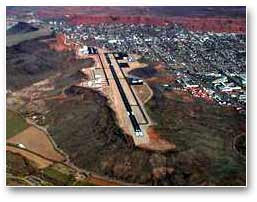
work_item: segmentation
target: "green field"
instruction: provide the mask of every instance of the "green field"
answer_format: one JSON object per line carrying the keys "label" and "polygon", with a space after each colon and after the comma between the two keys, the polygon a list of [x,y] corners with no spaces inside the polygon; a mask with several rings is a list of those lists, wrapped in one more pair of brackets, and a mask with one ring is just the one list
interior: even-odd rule
{"label": "green field", "polygon": [[70,174],[68,175],[57,170],[52,167],[49,167],[43,170],[43,175],[45,179],[55,185],[60,186],[66,186],[71,185],[75,182],[75,178]]}
{"label": "green field", "polygon": [[6,137],[7,139],[13,136],[22,131],[28,127],[28,125],[24,119],[16,113],[12,111],[8,110],[7,109],[6,118]]}

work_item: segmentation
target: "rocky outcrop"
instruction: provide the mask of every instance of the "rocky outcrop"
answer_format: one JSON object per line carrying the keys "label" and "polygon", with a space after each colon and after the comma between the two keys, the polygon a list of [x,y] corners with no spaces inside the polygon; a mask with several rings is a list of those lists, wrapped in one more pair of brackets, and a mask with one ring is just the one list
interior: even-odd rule
{"label": "rocky outcrop", "polygon": [[65,44],[65,36],[62,34],[58,34],[56,37],[56,41],[52,43],[49,44],[50,49],[54,50],[58,52],[61,52],[70,50],[70,48],[66,45]]}

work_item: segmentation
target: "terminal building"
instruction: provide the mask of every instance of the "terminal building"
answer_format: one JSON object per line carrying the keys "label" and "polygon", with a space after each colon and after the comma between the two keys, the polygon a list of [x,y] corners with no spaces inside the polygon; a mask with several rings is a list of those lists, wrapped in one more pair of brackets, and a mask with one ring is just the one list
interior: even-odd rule
{"label": "terminal building", "polygon": [[138,78],[132,77],[127,77],[128,83],[131,85],[142,85],[143,84],[143,80]]}

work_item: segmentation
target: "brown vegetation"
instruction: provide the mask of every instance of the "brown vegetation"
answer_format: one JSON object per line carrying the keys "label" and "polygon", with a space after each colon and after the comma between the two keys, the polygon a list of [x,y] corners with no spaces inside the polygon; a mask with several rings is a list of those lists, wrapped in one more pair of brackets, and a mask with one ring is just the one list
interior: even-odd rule
{"label": "brown vegetation", "polygon": [[37,155],[25,150],[17,148],[13,146],[6,146],[6,150],[7,152],[11,152],[17,154],[18,154],[24,157],[30,161],[32,161],[38,169],[42,169],[47,167],[52,164],[52,162],[43,158],[42,158]]}
{"label": "brown vegetation", "polygon": [[175,78],[171,76],[161,76],[159,77],[154,77],[147,79],[147,83],[148,82],[152,84],[165,84],[170,83],[175,81]]}
{"label": "brown vegetation", "polygon": [[75,52],[59,52],[49,49],[49,43],[52,43],[56,39],[51,36],[46,37],[41,37],[36,39],[25,41],[16,45],[7,48],[6,53],[6,60],[7,88],[9,89],[16,90],[25,87],[54,75],[61,74],[59,78],[58,82],[68,85],[69,81],[72,80],[72,75],[87,65],[91,66],[94,61],[92,59],[76,60]]}
{"label": "brown vegetation", "polygon": [[172,90],[174,91],[170,91],[164,92],[164,96],[166,96],[168,98],[177,97],[177,96],[181,98],[183,101],[184,102],[188,103],[192,103],[194,102],[194,98],[186,91],[178,91]]}

